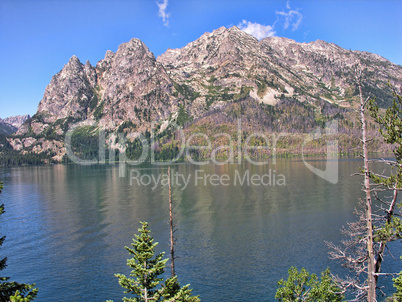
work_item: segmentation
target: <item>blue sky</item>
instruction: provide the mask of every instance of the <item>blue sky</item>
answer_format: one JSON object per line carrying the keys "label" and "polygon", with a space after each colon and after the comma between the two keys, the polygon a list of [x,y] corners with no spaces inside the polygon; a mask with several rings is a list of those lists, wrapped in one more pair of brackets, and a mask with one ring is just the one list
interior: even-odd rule
{"label": "blue sky", "polygon": [[22,114],[34,114],[45,89],[52,76],[61,70],[71,56],[75,55],[84,63],[88,60],[94,65],[103,58],[107,50],[116,51],[119,44],[128,41],[133,37],[141,39],[157,57],[169,48],[179,48],[196,39],[205,32],[209,32],[222,26],[228,27],[236,25],[259,38],[271,35],[287,37],[300,42],[308,42],[320,39],[337,44],[347,49],[368,51],[379,54],[393,62],[402,65],[402,1],[353,1],[303,1],[289,0],[265,1],[261,0],[237,1],[206,0],[202,1],[182,0],[117,0],[113,1],[99,0],[32,0],[28,1],[12,0],[0,0],[0,118]]}

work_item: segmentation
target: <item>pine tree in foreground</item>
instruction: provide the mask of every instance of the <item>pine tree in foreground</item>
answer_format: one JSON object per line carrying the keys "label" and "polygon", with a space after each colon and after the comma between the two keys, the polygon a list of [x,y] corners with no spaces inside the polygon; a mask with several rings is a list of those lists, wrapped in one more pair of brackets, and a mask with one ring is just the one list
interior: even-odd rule
{"label": "pine tree in foreground", "polygon": [[126,248],[133,257],[133,258],[127,260],[127,265],[132,268],[130,275],[133,279],[122,274],[118,274],[114,275],[119,278],[119,284],[126,289],[124,292],[132,294],[136,297],[128,298],[123,298],[123,301],[129,302],[150,301],[160,301],[160,291],[156,288],[163,279],[160,277],[164,272],[168,259],[163,259],[164,253],[161,253],[155,256],[155,248],[158,243],[154,243],[154,240],[150,234],[147,222],[141,222],[142,228],[138,229],[139,235],[135,234],[135,239],[133,239],[132,248],[126,247]]}
{"label": "pine tree in foreground", "polygon": [[[28,302],[33,300],[37,295],[38,289],[34,288],[35,284],[31,285],[27,284],[21,284],[13,281],[9,281],[9,277],[0,277],[0,302],[7,302],[9,301],[14,302]],[[0,260],[0,271],[4,270],[7,266],[6,264],[7,258],[5,257]],[[0,248],[5,241],[5,236],[0,238]],[[4,203],[0,207],[0,215],[4,213]],[[0,192],[1,194],[4,185],[0,182]]]}
{"label": "pine tree in foreground", "polygon": [[164,253],[155,255],[155,249],[157,245],[150,233],[147,222],[141,222],[142,228],[138,229],[139,235],[135,234],[135,239],[133,239],[132,248],[125,247],[133,257],[127,260],[127,264],[132,270],[129,277],[122,274],[114,275],[119,278],[119,284],[125,289],[125,293],[134,295],[130,298],[125,297],[122,301],[129,302],[168,301],[171,302],[199,302],[200,299],[191,295],[192,291],[188,285],[181,287],[176,276],[167,279],[159,288],[159,284],[164,280],[160,277],[164,272],[168,259],[163,259]]}
{"label": "pine tree in foreground", "polygon": [[289,276],[286,281],[282,279],[278,282],[279,289],[278,287],[275,297],[278,301],[289,302],[299,301],[314,302],[324,302],[333,301],[331,302],[343,301],[343,293],[340,287],[334,282],[330,273],[329,269],[325,270],[321,275],[321,279],[320,282],[315,274],[311,274],[303,268],[299,272],[295,267],[291,267],[288,272]]}

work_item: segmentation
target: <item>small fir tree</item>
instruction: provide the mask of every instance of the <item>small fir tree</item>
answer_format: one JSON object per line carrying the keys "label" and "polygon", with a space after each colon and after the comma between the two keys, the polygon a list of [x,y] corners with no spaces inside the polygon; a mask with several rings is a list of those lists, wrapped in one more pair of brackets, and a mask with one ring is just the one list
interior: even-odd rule
{"label": "small fir tree", "polygon": [[158,243],[154,243],[154,240],[150,233],[147,222],[141,222],[142,228],[138,229],[139,235],[136,234],[132,244],[132,248],[126,247],[129,253],[133,255],[133,258],[127,260],[127,265],[132,268],[130,276],[135,278],[128,277],[122,274],[118,274],[114,275],[119,278],[119,284],[126,289],[124,292],[132,294],[136,297],[122,299],[126,302],[155,301],[160,301],[161,296],[160,292],[157,288],[159,283],[164,280],[160,277],[164,272],[168,259],[163,259],[164,253],[161,253],[155,256],[155,249]]}

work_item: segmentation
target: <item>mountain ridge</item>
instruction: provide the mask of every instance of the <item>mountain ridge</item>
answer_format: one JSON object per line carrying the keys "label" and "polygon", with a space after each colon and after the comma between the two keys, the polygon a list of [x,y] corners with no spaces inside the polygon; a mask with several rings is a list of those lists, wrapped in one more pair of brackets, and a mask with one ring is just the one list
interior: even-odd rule
{"label": "mountain ridge", "polygon": [[130,141],[137,135],[149,131],[152,122],[157,121],[164,124],[174,121],[184,124],[192,120],[229,107],[234,103],[244,100],[251,99],[265,106],[274,106],[287,99],[309,105],[317,115],[316,120],[322,120],[321,112],[325,103],[337,108],[355,108],[357,99],[357,91],[353,81],[354,69],[359,64],[364,76],[363,92],[377,97],[380,105],[385,106],[392,100],[392,89],[386,85],[390,82],[399,89],[402,81],[402,67],[378,55],[366,52],[346,50],[335,44],[319,40],[307,43],[299,43],[288,38],[270,37],[259,40],[234,26],[230,28],[222,27],[204,35],[180,49],[170,49],[156,58],[143,42],[135,38],[120,45],[116,52],[107,51],[104,58],[92,66],[89,61],[84,64],[74,55],[54,77],[46,88],[35,115],[29,119],[7,140],[14,151],[49,155],[56,161],[61,161],[66,152],[63,139],[71,125],[81,122],[102,124],[108,134],[108,147],[115,144],[118,133],[125,133]]}
{"label": "mountain ridge", "polygon": [[0,134],[5,135],[10,135],[16,132],[21,125],[27,120],[31,117],[28,115],[19,115],[17,116],[13,116],[2,119],[0,117]]}

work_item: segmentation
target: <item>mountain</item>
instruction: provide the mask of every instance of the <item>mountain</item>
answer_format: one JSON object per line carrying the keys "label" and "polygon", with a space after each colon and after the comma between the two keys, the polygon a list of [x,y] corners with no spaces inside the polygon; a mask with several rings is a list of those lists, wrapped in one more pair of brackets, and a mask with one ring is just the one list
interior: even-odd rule
{"label": "mountain", "polygon": [[18,116],[8,117],[4,119],[0,119],[0,134],[5,135],[10,135],[16,132],[21,125],[27,120],[31,117],[28,115],[20,115]]}
{"label": "mountain", "polygon": [[3,121],[17,128],[19,128],[24,122],[30,118],[30,115],[17,115],[19,116],[14,116],[5,118]]}
{"label": "mountain", "polygon": [[402,67],[391,62],[377,55],[364,52],[346,50],[334,44],[318,40],[310,43],[298,43],[287,38],[273,37],[266,38],[260,41],[235,27],[227,29],[223,27],[211,33],[206,33],[197,40],[180,49],[169,50],[158,58],[174,81],[186,84],[191,82],[191,88],[209,100],[221,100],[222,93],[225,89],[229,93],[238,92],[241,87],[250,87],[250,96],[261,102],[272,105],[276,104],[282,94],[286,97],[293,97],[302,102],[312,103],[320,99],[346,107],[352,104],[355,93],[355,87],[352,80],[356,64],[361,64],[366,79],[363,91],[373,93],[383,104],[389,103],[392,98],[390,90],[387,86],[388,79],[394,84],[401,85],[402,73]]}
{"label": "mountain", "polygon": [[5,135],[9,135],[16,132],[18,128],[8,123],[0,118],[0,134]]}
{"label": "mountain", "polygon": [[108,51],[104,59],[100,61],[93,68],[88,60],[84,66],[76,56],[72,57],[59,73],[54,76],[45,91],[43,99],[40,101],[37,112],[30,121],[20,128],[17,134],[26,135],[31,129],[34,135],[39,135],[45,131],[49,132],[49,127],[56,133],[62,135],[69,125],[78,121],[89,119],[96,120],[105,125],[107,129],[113,130],[125,121],[130,121],[137,124],[140,129],[145,129],[141,122],[169,117],[169,113],[177,109],[172,93],[172,83],[161,64],[157,63],[154,56],[140,40],[132,39],[131,41],[120,45],[116,53]]}
{"label": "mountain", "polygon": [[[153,122],[158,122],[158,141],[152,146],[155,150],[168,153],[177,148],[177,142],[169,130],[169,123],[174,121],[185,128],[186,136],[213,124],[215,130],[226,125],[232,132],[236,118],[241,117],[247,131],[254,129],[267,133],[285,131],[295,133],[306,133],[335,117],[340,119],[340,126],[350,137],[350,141],[354,140],[356,118],[352,109],[356,107],[358,97],[354,78],[356,65],[363,70],[363,93],[376,98],[380,106],[387,106],[392,101],[392,92],[387,82],[400,89],[402,81],[402,67],[393,63],[378,55],[366,52],[346,50],[334,44],[319,40],[308,43],[298,43],[289,39],[277,37],[266,38],[260,41],[236,27],[226,28],[222,27],[210,33],[206,33],[181,49],[169,49],[156,59],[144,43],[137,39],[121,44],[116,52],[107,51],[105,57],[94,66],[87,61],[85,65],[75,56],[52,78],[34,116],[23,123],[16,133],[7,139],[8,149],[19,154],[42,154],[50,161],[62,161],[66,151],[64,143],[65,134],[74,124],[86,125],[73,136],[77,148],[86,143],[95,145],[97,141],[89,138],[98,135],[100,128],[105,129],[108,149],[118,148],[117,135],[123,132],[129,141],[128,150],[134,150],[139,142],[134,138],[140,133],[148,136]],[[94,147],[79,149],[90,157],[96,153]]]}

